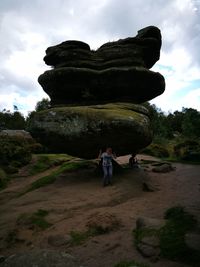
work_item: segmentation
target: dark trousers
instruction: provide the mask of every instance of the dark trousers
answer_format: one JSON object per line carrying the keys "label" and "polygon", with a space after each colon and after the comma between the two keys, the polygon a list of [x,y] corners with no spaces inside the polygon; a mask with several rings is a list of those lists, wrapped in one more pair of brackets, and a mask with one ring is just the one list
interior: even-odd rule
{"label": "dark trousers", "polygon": [[104,172],[103,181],[103,185],[111,184],[112,183],[112,179],[113,169],[112,165],[108,166],[103,166],[103,174]]}

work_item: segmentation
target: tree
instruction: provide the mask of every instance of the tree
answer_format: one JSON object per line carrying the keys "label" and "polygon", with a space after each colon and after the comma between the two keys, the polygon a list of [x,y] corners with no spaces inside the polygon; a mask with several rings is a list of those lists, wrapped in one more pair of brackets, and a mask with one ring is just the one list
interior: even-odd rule
{"label": "tree", "polygon": [[37,112],[48,109],[48,107],[49,109],[51,105],[50,104],[50,100],[47,98],[43,98],[42,100],[37,102],[35,109],[36,113]]}
{"label": "tree", "polygon": [[191,138],[199,138],[200,136],[200,112],[192,108],[183,108],[182,111],[184,115],[182,125],[182,130],[184,135]]}
{"label": "tree", "polygon": [[25,119],[23,115],[20,112],[16,111],[12,113],[9,111],[5,111],[5,109],[1,112],[0,113],[0,128],[1,130],[5,129],[20,130],[25,129]]}

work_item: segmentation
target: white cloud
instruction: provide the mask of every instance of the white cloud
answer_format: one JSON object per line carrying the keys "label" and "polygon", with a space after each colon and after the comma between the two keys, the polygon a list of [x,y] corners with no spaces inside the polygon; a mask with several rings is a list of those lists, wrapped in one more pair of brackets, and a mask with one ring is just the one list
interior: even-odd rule
{"label": "white cloud", "polygon": [[[192,81],[200,79],[200,55],[199,51],[200,35],[200,24],[199,20],[200,10],[200,0],[147,0],[143,1],[137,0],[132,1],[128,0],[88,0],[84,1],[64,0],[37,0],[33,1],[29,0],[0,0],[0,33],[1,37],[0,50],[0,109],[5,107],[10,109],[16,101],[22,103],[23,108],[29,110],[33,109],[37,101],[46,95],[36,80],[40,74],[50,67],[44,65],[43,58],[47,47],[69,39],[81,40],[87,42],[94,50],[106,42],[130,36],[134,36],[138,30],[149,25],[153,25],[157,26],[161,29],[163,42],[161,57],[159,61],[152,69],[162,73],[166,80],[166,90],[164,94],[154,100],[163,110],[173,110],[188,103],[195,103],[195,108],[200,109],[200,101],[197,95],[198,89],[191,87]],[[186,102],[184,99],[183,92],[187,87],[192,88],[190,94],[185,97],[189,97],[194,100]],[[180,97],[176,98],[178,93],[180,93]],[[196,103],[193,98],[196,95]]]}

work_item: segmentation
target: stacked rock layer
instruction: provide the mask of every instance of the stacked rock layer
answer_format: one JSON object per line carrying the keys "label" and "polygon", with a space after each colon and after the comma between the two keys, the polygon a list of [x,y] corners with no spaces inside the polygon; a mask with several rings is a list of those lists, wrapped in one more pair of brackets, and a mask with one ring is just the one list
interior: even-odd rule
{"label": "stacked rock layer", "polygon": [[122,155],[137,152],[142,148],[148,145],[152,139],[152,134],[148,112],[144,107],[138,105],[155,97],[163,93],[165,88],[165,82],[163,76],[156,72],[149,70],[156,62],[160,58],[161,38],[160,30],[152,25],[139,31],[136,37],[123,39],[115,42],[110,42],[105,44],[95,51],[91,50],[87,44],[79,41],[67,41],[55,46],[47,48],[44,60],[46,64],[54,68],[41,75],[38,80],[46,93],[50,96],[52,108],[41,112],[36,113],[30,124],[30,130],[34,136],[38,137],[51,151],[58,152],[65,152],[77,156],[85,158],[94,158],[100,149],[111,145],[118,155]]}

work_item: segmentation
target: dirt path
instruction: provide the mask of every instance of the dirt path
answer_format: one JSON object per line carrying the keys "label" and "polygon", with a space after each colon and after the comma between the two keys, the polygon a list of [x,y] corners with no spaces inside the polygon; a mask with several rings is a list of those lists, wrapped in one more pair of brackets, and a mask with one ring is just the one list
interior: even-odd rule
{"label": "dirt path", "polygon": [[[177,170],[167,173],[155,173],[141,169],[130,170],[125,174],[114,177],[114,185],[102,189],[100,177],[91,177],[87,171],[83,172],[70,173],[65,176],[59,177],[55,183],[28,193],[20,197],[15,198],[10,192],[18,192],[34,180],[51,172],[50,170],[37,176],[16,179],[10,184],[8,188],[0,192],[0,254],[8,255],[19,251],[32,249],[36,247],[56,249],[66,251],[80,259],[83,264],[88,267],[111,267],[121,260],[135,260],[149,263],[149,260],[142,257],[134,247],[133,242],[132,230],[134,229],[136,220],[139,216],[143,216],[155,218],[163,218],[164,213],[167,208],[178,205],[182,205],[197,216],[200,222],[200,165],[185,165],[177,163],[173,165]],[[52,247],[48,242],[49,236],[56,235],[68,235],[72,231],[86,231],[86,226],[89,221],[96,216],[105,216],[111,215],[120,222],[120,228],[107,234],[96,236],[88,239],[83,245],[77,246],[68,246],[64,245],[57,247]],[[25,213],[33,213],[40,209],[48,210],[49,214],[47,217],[48,222],[52,223],[51,227],[43,231],[36,231],[25,225],[20,225],[17,223],[21,215]],[[148,264],[151,266],[160,267],[180,267],[185,265],[163,260],[157,262]],[[142,183],[144,179],[149,179],[155,186],[158,190],[154,192],[144,192],[142,189]],[[142,155],[138,155],[140,163],[142,159],[149,160],[159,160],[154,158]],[[122,157],[117,159],[121,163],[126,163],[129,157]],[[8,237],[10,237],[10,244],[8,244]],[[12,234],[16,240],[12,240]]]}

